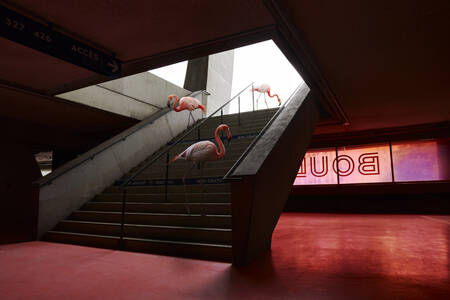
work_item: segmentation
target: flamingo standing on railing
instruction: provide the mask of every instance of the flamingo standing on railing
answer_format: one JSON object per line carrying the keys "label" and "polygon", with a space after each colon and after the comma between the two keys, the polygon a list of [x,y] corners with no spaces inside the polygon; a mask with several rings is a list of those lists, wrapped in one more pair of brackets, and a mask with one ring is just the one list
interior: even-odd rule
{"label": "flamingo standing on railing", "polygon": [[[185,197],[186,207],[189,214],[191,213],[187,204],[186,188],[185,179],[188,174],[192,169],[192,168],[198,164],[201,170],[201,177],[203,177],[203,170],[205,162],[210,161],[220,160],[224,157],[226,152],[225,147],[222,141],[219,136],[219,131],[224,131],[227,136],[228,141],[230,141],[232,136],[230,130],[229,126],[225,124],[221,124],[216,128],[214,136],[219,148],[219,150],[213,142],[209,141],[201,141],[191,145],[186,149],[182,152],[171,159],[167,164],[170,164],[177,160],[186,160],[191,161],[194,163],[183,176],[183,182],[185,190]],[[202,182],[202,190],[203,188],[203,180]]]}
{"label": "flamingo standing on railing", "polygon": [[267,109],[268,107],[267,102],[265,97],[265,93],[267,93],[269,97],[274,98],[272,97],[276,97],[279,103],[279,107],[281,105],[281,101],[278,95],[276,94],[271,95],[271,89],[269,85],[265,83],[263,83],[253,88],[252,91],[256,91],[260,93],[260,94],[257,99],[257,104],[258,102],[258,100],[262,93],[263,95],[264,93],[264,98],[266,105]]}
{"label": "flamingo standing on railing", "polygon": [[196,120],[193,118],[192,112],[196,109],[200,109],[204,112],[205,112],[205,108],[198,99],[192,97],[186,96],[187,97],[182,97],[179,102],[179,106],[177,108],[178,97],[174,94],[172,94],[168,96],[169,100],[168,103],[168,107],[172,106],[171,105],[171,101],[175,98],[175,102],[173,104],[173,110],[177,112],[179,112],[185,110],[189,110],[188,128],[190,124],[190,120],[192,117],[194,124]]}

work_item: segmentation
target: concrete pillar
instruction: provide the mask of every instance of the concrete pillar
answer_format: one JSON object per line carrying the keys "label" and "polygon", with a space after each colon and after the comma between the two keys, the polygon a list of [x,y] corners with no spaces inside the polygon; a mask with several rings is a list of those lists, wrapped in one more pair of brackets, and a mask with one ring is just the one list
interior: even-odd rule
{"label": "concrete pillar", "polygon": [[261,255],[270,251],[272,234],[288,198],[298,170],[304,155],[308,147],[319,117],[319,112],[314,95],[309,92],[309,88],[305,86],[297,91],[290,102],[283,110],[232,174],[237,179],[232,181],[231,192],[232,197],[233,263],[237,265],[243,265],[252,261]]}
{"label": "concrete pillar", "polygon": [[[207,115],[211,114],[215,110],[231,98],[231,94],[234,62],[234,49],[209,56],[208,69],[207,90],[210,94],[207,99]],[[224,113],[227,114],[229,110],[229,106],[224,108]]]}
{"label": "concrete pillar", "polygon": [[202,57],[191,60],[188,61],[188,64],[183,88],[190,91],[206,90],[207,86],[208,72],[208,68],[209,56]]}
{"label": "concrete pillar", "polygon": [[[188,63],[184,85],[184,89],[192,91],[205,90],[211,94],[206,98],[206,102],[202,103],[206,106],[206,115],[210,114],[231,98],[232,81],[233,77],[234,55],[234,49],[216,54],[191,60]],[[225,115],[229,110],[228,105],[224,110]]]}
{"label": "concrete pillar", "polygon": [[32,187],[32,182],[42,176],[37,163],[30,149],[27,145],[11,143],[5,142],[0,149],[0,164],[2,168],[0,175],[0,244],[30,241],[36,239],[38,204],[39,197],[38,190]]}

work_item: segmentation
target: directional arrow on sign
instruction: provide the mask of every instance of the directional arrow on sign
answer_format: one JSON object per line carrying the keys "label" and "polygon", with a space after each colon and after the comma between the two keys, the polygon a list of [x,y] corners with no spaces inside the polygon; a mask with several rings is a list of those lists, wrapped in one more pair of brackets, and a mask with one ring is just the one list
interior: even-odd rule
{"label": "directional arrow on sign", "polygon": [[116,73],[118,71],[119,67],[116,61],[114,60],[111,62],[113,63],[109,62],[108,61],[107,66],[111,67],[111,72]]}

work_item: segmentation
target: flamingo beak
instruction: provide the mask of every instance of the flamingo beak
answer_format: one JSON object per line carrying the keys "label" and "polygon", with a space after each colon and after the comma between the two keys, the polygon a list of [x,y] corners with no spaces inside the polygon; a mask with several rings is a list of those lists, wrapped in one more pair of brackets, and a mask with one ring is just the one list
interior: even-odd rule
{"label": "flamingo beak", "polygon": [[232,136],[230,132],[228,130],[227,135],[227,139],[229,144],[231,141]]}

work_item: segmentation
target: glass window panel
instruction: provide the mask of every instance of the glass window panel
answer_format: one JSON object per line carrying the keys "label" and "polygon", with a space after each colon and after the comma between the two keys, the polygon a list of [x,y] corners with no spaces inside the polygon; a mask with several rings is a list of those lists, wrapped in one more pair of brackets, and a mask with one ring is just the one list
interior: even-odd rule
{"label": "glass window panel", "polygon": [[438,140],[415,141],[401,142],[392,142],[392,152],[394,168],[394,173],[395,181],[401,182],[410,181],[450,180],[450,164],[449,160],[450,156],[450,146],[449,139],[442,139]]}
{"label": "glass window panel", "polygon": [[[339,183],[343,184],[358,183],[392,182],[392,176],[390,154],[389,144],[387,143],[382,144],[358,146],[342,147],[338,148]],[[336,173],[337,171],[336,161],[333,164],[333,169]]]}
{"label": "glass window panel", "polygon": [[337,184],[337,176],[334,171],[333,173],[332,164],[336,157],[336,152],[334,147],[329,149],[313,150],[308,151],[305,155],[304,159],[295,179],[294,185],[328,184]]}

